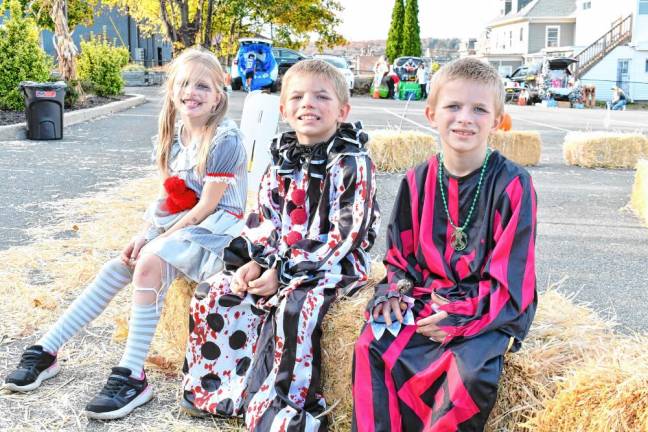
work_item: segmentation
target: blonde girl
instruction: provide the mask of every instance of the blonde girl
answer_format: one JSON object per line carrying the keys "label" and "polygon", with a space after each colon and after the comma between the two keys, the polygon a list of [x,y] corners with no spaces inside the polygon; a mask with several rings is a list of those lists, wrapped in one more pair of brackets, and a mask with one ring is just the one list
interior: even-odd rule
{"label": "blonde girl", "polygon": [[161,179],[160,196],[146,209],[144,229],[125,246],[120,257],[106,263],[94,280],[80,295],[49,331],[23,353],[18,367],[6,377],[5,388],[25,393],[39,387],[42,381],[54,377],[59,371],[57,353],[63,344],[103,311],[114,296],[130,282],[134,286],[130,324],[126,348],[118,365],[113,368],[105,386],[86,406],[87,417],[99,419],[113,419],[123,417],[152,398],[153,392],[147,381],[143,366],[163,306],[166,290],[177,275],[182,274],[195,281],[202,281],[223,268],[222,250],[240,231],[246,196],[246,158],[239,130],[233,122],[225,117],[228,105],[227,95],[223,92],[224,72],[216,57],[210,52],[198,49],[187,49],[174,60],[170,67],[159,123],[155,155]]}

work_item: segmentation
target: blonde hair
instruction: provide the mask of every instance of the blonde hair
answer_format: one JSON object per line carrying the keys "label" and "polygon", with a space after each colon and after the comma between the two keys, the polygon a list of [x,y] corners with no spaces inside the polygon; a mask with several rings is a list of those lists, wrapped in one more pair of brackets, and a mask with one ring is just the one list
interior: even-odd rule
{"label": "blonde hair", "polygon": [[502,114],[504,107],[505,94],[503,82],[497,71],[489,64],[475,58],[467,57],[449,62],[436,72],[431,81],[427,102],[430,107],[434,108],[441,88],[448,82],[460,79],[485,85],[492,88],[495,106],[496,116]]}
{"label": "blonde hair", "polygon": [[280,95],[280,103],[284,104],[286,100],[289,86],[291,81],[305,75],[309,75],[318,77],[327,80],[332,84],[334,92],[340,104],[344,105],[349,103],[350,96],[348,86],[342,73],[333,66],[323,60],[315,59],[301,61],[290,67],[283,77]]}
{"label": "blonde hair", "polygon": [[224,83],[224,72],[216,56],[209,51],[199,48],[190,48],[183,51],[170,65],[164,91],[163,105],[159,116],[158,125],[157,166],[164,175],[168,175],[168,160],[175,136],[176,110],[175,100],[177,96],[175,89],[179,71],[185,66],[191,68],[190,74],[183,76],[187,82],[195,80],[199,77],[209,78],[220,95],[220,100],[205,124],[204,129],[198,148],[197,155],[198,161],[197,170],[200,175],[204,175],[211,142],[218,126],[225,116],[228,106],[228,95],[223,91]]}

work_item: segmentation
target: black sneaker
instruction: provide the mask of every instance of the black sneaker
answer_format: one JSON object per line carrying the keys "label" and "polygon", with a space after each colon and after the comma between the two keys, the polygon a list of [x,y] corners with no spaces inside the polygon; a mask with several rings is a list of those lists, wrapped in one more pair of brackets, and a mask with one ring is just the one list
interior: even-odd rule
{"label": "black sneaker", "polygon": [[19,364],[16,370],[12,371],[6,378],[4,387],[10,390],[21,392],[26,392],[31,391],[39,387],[43,381],[53,377],[58,374],[60,368],[55,356],[43,350],[43,346],[35,345],[26,349],[23,353]]}
{"label": "black sneaker", "polygon": [[152,387],[148,385],[146,377],[140,380],[131,377],[131,370],[123,367],[113,367],[112,372],[102,390],[86,406],[86,416],[94,419],[107,420],[121,418],[126,416],[136,408],[146,403],[152,399],[153,395]]}
{"label": "black sneaker", "polygon": [[206,417],[211,414],[198,408],[194,406],[195,397],[193,393],[189,391],[184,391],[182,399],[180,401],[180,410],[187,415],[200,418]]}

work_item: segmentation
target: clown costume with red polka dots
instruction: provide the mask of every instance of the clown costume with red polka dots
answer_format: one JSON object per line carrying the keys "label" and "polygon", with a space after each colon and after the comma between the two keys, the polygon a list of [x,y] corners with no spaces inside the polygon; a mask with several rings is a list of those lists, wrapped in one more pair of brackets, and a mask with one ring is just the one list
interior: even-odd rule
{"label": "clown costume with red polka dots", "polygon": [[182,406],[194,414],[207,413],[244,418],[248,431],[326,431],[326,404],[321,393],[321,323],[331,304],[342,295],[353,292],[366,283],[371,264],[368,252],[374,241],[379,222],[373,164],[365,148],[367,136],[358,125],[344,123],[349,112],[348,91],[341,73],[323,61],[308,60],[296,64],[284,77],[281,98],[281,113],[295,130],[276,137],[271,146],[272,161],[261,181],[257,210],[249,214],[244,232],[227,247],[224,255],[228,270],[209,279],[210,291],[203,299],[194,298],[191,307],[189,341],[186,356]]}

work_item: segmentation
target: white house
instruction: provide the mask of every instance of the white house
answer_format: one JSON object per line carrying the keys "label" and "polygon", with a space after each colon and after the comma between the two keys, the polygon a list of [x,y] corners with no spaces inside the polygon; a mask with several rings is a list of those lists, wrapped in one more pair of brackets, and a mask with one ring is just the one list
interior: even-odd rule
{"label": "white house", "polygon": [[596,97],[600,100],[610,100],[613,86],[621,87],[631,100],[648,101],[648,0],[578,0],[576,12],[575,55],[579,62],[576,72],[583,84],[594,84],[596,88]]}
{"label": "white house", "polygon": [[524,64],[535,61],[539,61],[547,54],[555,56],[573,53],[576,21],[575,13],[577,0],[500,0],[499,11],[500,16],[489,23],[479,42],[478,56],[486,60],[498,69],[502,75],[510,74],[514,69]]}

